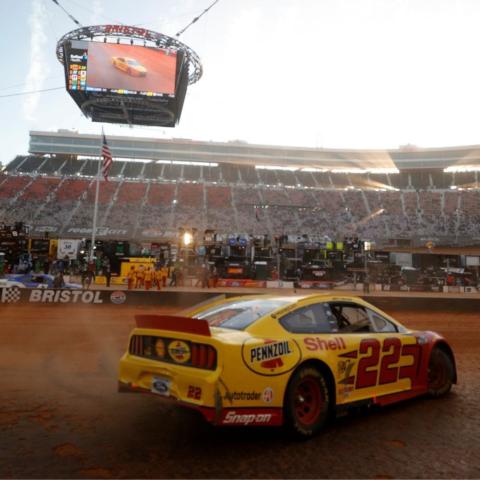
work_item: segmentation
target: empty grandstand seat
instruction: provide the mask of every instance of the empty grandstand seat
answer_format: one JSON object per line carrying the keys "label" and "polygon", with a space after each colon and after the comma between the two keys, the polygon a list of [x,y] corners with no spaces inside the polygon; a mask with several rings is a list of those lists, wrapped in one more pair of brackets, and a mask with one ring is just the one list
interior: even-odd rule
{"label": "empty grandstand seat", "polygon": [[165,164],[163,171],[163,178],[169,180],[176,180],[180,179],[183,165],[171,164]]}
{"label": "empty grandstand seat", "polygon": [[317,186],[317,183],[316,183],[312,173],[308,172],[296,171],[295,176],[298,180],[300,186],[315,187]]}
{"label": "empty grandstand seat", "polygon": [[62,182],[56,192],[56,197],[59,202],[66,201],[74,200],[78,200],[81,195],[85,193],[90,182],[91,181],[80,179],[68,179],[68,178]]}
{"label": "empty grandstand seat", "polygon": [[180,206],[190,206],[199,208],[203,208],[203,184],[178,184],[177,198],[178,204]]}
{"label": "empty grandstand seat", "polygon": [[48,195],[53,193],[58,186],[60,182],[60,178],[51,178],[37,177],[25,190],[19,200],[34,200],[40,202],[48,197]]}
{"label": "empty grandstand seat", "polygon": [[42,166],[38,168],[38,172],[42,174],[56,174],[59,170],[62,165],[66,162],[66,158],[52,157],[54,158],[45,159]]}
{"label": "empty grandstand seat", "polygon": [[36,156],[31,156],[26,158],[26,160],[19,165],[16,170],[19,172],[30,173],[34,173],[38,171],[38,169],[43,162],[44,164],[45,158]]}
{"label": "empty grandstand seat", "polygon": [[0,192],[0,198],[5,198],[10,199],[22,190],[27,184],[31,182],[32,178],[28,176],[8,176],[5,180],[1,185]]}
{"label": "empty grandstand seat", "polygon": [[123,173],[123,177],[127,179],[137,179],[139,178],[144,167],[144,163],[140,162],[126,162],[125,169],[124,167]]}
{"label": "empty grandstand seat", "polygon": [[218,167],[216,167],[220,169],[222,177],[223,178],[225,182],[232,183],[237,183],[239,180],[238,166],[227,164],[223,164]]}
{"label": "empty grandstand seat", "polygon": [[232,200],[231,190],[230,187],[224,186],[206,186],[207,202],[207,209],[216,209],[231,208]]}
{"label": "empty grandstand seat", "polygon": [[147,204],[152,206],[159,205],[165,206],[166,205],[171,205],[175,197],[175,185],[171,184],[153,183],[151,185],[148,193]]}
{"label": "empty grandstand seat", "polygon": [[425,190],[431,187],[429,173],[425,171],[414,171],[410,172],[411,183],[414,189],[417,190]]}
{"label": "empty grandstand seat", "polygon": [[183,179],[186,180],[192,181],[196,181],[196,182],[200,180],[200,176],[202,172],[201,170],[201,166],[188,165],[184,165],[183,170]]}
{"label": "empty grandstand seat", "polygon": [[138,205],[142,203],[145,193],[147,185],[141,182],[136,182],[124,181],[120,187],[117,196],[117,203],[125,205]]}

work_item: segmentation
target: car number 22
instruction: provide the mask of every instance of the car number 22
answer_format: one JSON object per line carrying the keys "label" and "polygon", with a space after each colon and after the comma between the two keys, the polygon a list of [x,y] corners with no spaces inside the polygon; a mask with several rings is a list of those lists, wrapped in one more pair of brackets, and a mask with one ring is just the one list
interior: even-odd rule
{"label": "car number 22", "polygon": [[[360,342],[359,351],[360,354],[367,354],[359,359],[355,388],[359,389],[394,383],[402,379],[409,378],[413,384],[417,375],[420,350],[420,346],[416,344],[402,345],[400,338],[385,338],[382,343],[376,339],[364,339]],[[410,365],[400,366],[396,366],[403,357],[411,357],[412,361]],[[380,361],[380,352],[384,354]]]}

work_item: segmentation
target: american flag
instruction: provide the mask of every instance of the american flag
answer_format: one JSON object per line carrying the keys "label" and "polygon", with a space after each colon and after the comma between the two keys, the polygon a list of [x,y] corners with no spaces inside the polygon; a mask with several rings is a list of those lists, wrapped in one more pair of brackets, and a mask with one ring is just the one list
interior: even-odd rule
{"label": "american flag", "polygon": [[110,169],[113,162],[111,152],[107,143],[106,137],[104,133],[103,135],[102,152],[103,161],[102,168],[102,174],[105,180],[108,181],[108,174]]}

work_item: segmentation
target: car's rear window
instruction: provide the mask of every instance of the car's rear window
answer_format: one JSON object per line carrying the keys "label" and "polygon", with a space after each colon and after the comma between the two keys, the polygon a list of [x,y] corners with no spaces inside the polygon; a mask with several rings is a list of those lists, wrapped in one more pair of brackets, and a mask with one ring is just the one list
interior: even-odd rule
{"label": "car's rear window", "polygon": [[198,314],[196,318],[207,320],[211,326],[233,329],[238,330],[243,330],[260,318],[291,302],[289,299],[251,299],[249,300],[236,300],[213,307]]}

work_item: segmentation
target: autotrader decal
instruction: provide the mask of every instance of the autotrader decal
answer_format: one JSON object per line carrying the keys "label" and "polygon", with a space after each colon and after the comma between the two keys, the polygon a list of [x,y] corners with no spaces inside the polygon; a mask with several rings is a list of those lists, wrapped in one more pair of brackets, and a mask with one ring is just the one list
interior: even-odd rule
{"label": "autotrader decal", "polygon": [[243,391],[239,392],[235,391],[233,392],[226,392],[224,396],[225,399],[231,403],[234,401],[257,401],[259,400],[261,396],[260,392],[250,391],[246,391],[248,392]]}

